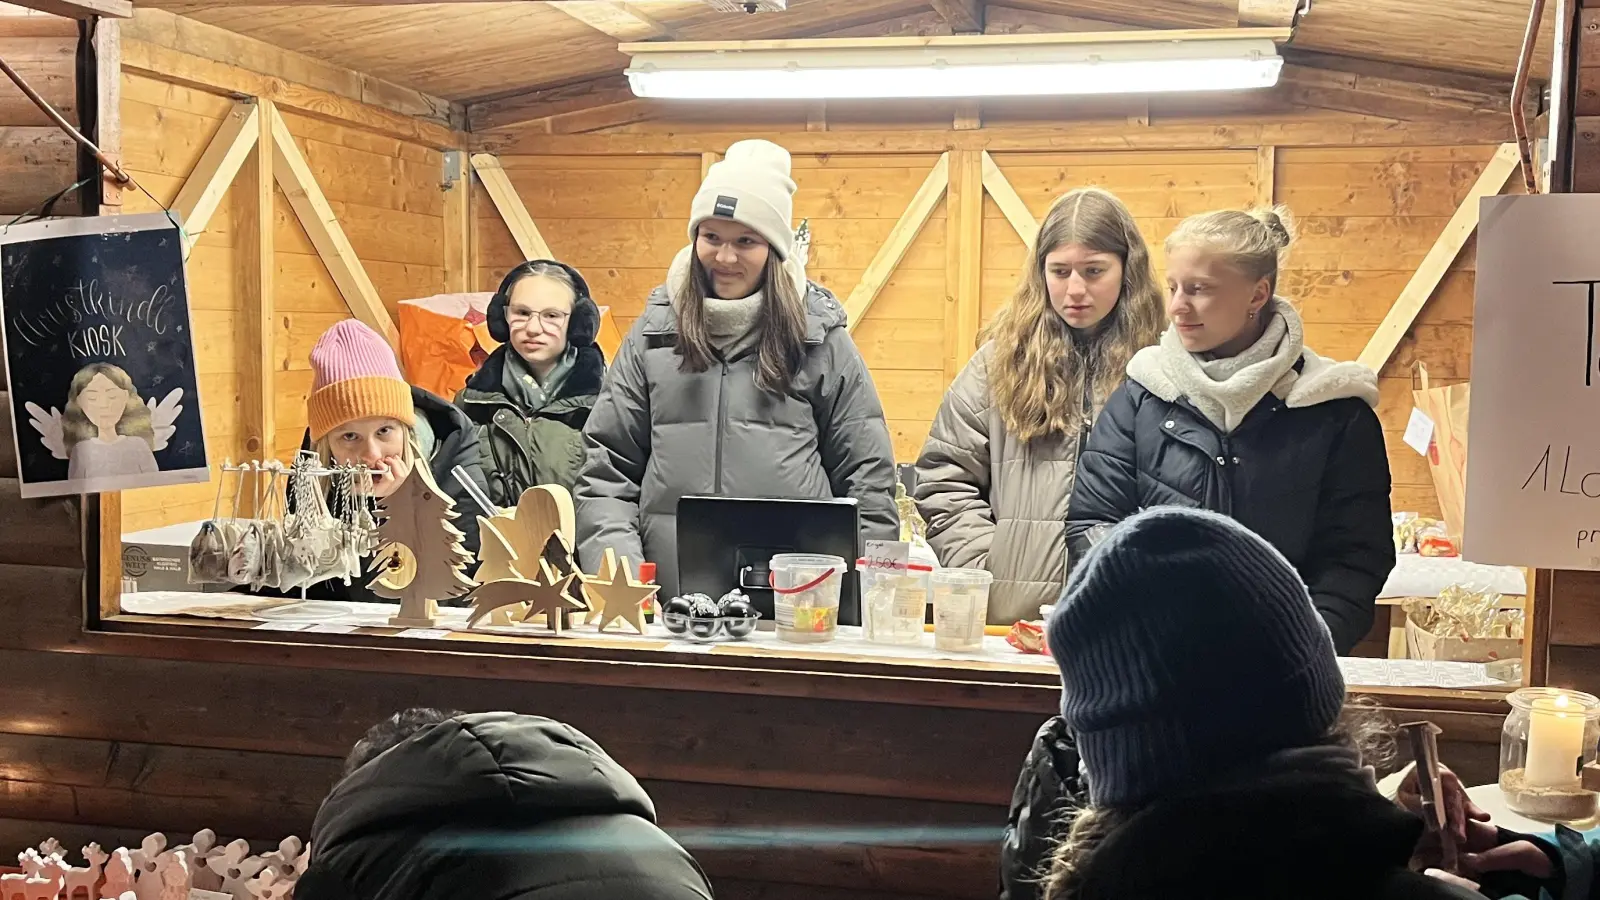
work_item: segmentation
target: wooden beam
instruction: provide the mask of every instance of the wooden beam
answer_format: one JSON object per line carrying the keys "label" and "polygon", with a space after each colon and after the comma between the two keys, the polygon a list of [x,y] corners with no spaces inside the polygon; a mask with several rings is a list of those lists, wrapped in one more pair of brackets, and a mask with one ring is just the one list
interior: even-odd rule
{"label": "wooden beam", "polygon": [[1240,27],[1293,27],[1298,24],[1305,11],[1305,0],[1238,0],[1238,23]]}
{"label": "wooden beam", "polygon": [[854,331],[891,276],[947,191],[950,181],[950,153],[943,153],[940,157],[877,253],[867,267],[845,304],[849,328]]}
{"label": "wooden beam", "polygon": [[991,6],[986,10],[985,23],[985,34],[1057,33],[1066,32],[1097,32],[1127,30],[1141,30],[1149,27],[1080,16],[1002,6]]}
{"label": "wooden beam", "polygon": [[1480,204],[1482,198],[1499,194],[1520,165],[1519,151],[1514,143],[1506,143],[1499,147],[1367,344],[1358,361],[1375,372],[1381,371],[1478,225]]}
{"label": "wooden beam", "polygon": [[722,154],[714,151],[708,151],[700,154],[701,158],[701,176],[702,182],[709,174],[711,166],[721,159]]}
{"label": "wooden beam", "polygon": [[496,157],[489,154],[476,154],[471,157],[471,164],[526,260],[555,258],[551,250]]}
{"label": "wooden beam", "polygon": [[554,0],[546,4],[591,27],[621,42],[651,40],[677,40],[677,32],[642,12],[632,4],[610,0]]}
{"label": "wooden beam", "polygon": [[986,0],[930,0],[932,7],[948,24],[955,34],[980,34],[984,33]]}
{"label": "wooden beam", "polygon": [[217,94],[232,96],[242,95],[272,100],[278,107],[311,117],[350,126],[440,150],[466,147],[468,135],[432,122],[373,106],[336,94],[146,42],[124,39],[123,44],[123,70]]}
{"label": "wooden beam", "polygon": [[[96,142],[111,159],[120,163],[121,155],[119,149],[121,142],[121,91],[122,75],[121,36],[122,22],[111,17],[95,21],[92,42],[95,55],[97,106],[99,113]],[[122,185],[102,169],[101,176],[101,201],[103,206],[118,208],[122,206]],[[116,111],[113,115],[106,115],[107,110]]]}
{"label": "wooden beam", "polygon": [[270,107],[263,112],[269,116],[274,156],[274,176],[353,315],[385,337],[393,347],[398,345],[394,323],[343,230],[282,116]]}
{"label": "wooden beam", "polygon": [[444,232],[444,261],[445,291],[450,292],[467,292],[472,289],[475,266],[471,236],[471,178],[466,151],[447,151],[444,155],[445,178],[443,226]]}
{"label": "wooden beam", "polygon": [[1275,202],[1276,147],[1268,145],[1257,148],[1256,206],[1271,207]]}
{"label": "wooden beam", "polygon": [[194,19],[141,5],[132,19],[124,25],[124,36],[204,59],[216,61],[270,77],[324,91],[382,109],[435,122],[448,127],[459,123],[462,111],[447,100],[310,56]]}
{"label": "wooden beam", "polygon": [[1286,64],[1281,77],[1280,88],[1285,99],[1297,105],[1357,114],[1404,120],[1430,120],[1445,117],[1467,117],[1509,122],[1509,90],[1479,92],[1367,74],[1354,73],[1296,64]]}
{"label": "wooden beam", "polygon": [[465,108],[467,130],[478,131],[509,126],[596,107],[625,102],[635,98],[625,76],[615,75],[565,85],[469,102]]}
{"label": "wooden beam", "polygon": [[953,128],[958,131],[975,130],[982,127],[982,100],[977,98],[958,100],[955,114],[953,118]]}
{"label": "wooden beam", "polygon": [[172,205],[179,214],[186,238],[184,251],[186,258],[203,232],[220,202],[264,132],[261,121],[261,106],[257,103],[237,102],[225,118],[183,185]]}
{"label": "wooden beam", "polygon": [[973,131],[893,129],[813,133],[787,128],[762,129],[758,133],[685,130],[597,135],[553,135],[521,130],[474,135],[474,149],[505,154],[585,155],[590,154],[697,155],[708,150],[720,150],[741,139],[757,135],[777,141],[793,153],[915,154],[964,149],[1041,152],[1253,149],[1264,144],[1282,147],[1429,146],[1500,143],[1510,138],[1509,123],[1483,117],[1409,122],[1362,116],[1337,117],[1288,113],[1268,120],[1206,121],[1201,119],[1153,122],[1148,128],[1129,129],[1124,117],[1111,121],[1073,123],[1073,127],[1001,127]]}
{"label": "wooden beam", "polygon": [[623,102],[560,114],[531,123],[530,127],[537,131],[541,130],[551,134],[582,134],[650,120],[660,116],[664,108],[661,100],[629,99]]}
{"label": "wooden beam", "polygon": [[98,17],[129,18],[134,14],[132,0],[7,0],[12,4],[54,15],[77,19],[86,19]]}
{"label": "wooden beam", "polygon": [[239,354],[242,453],[249,459],[273,457],[276,437],[275,410],[276,395],[277,341],[274,283],[276,264],[274,253],[274,230],[276,203],[272,122],[277,116],[270,101],[261,101],[250,121],[257,131],[254,150],[239,182],[241,190],[234,193],[239,209],[235,221],[237,228],[234,245],[239,257],[238,266],[241,327]]}
{"label": "wooden beam", "polygon": [[805,129],[809,132],[822,132],[827,131],[827,107],[826,100],[816,100],[808,103],[806,109],[807,120]]}
{"label": "wooden beam", "polygon": [[949,154],[949,188],[947,204],[945,331],[946,340],[944,370],[946,384],[954,379],[975,350],[981,312],[983,203],[984,189],[983,179],[984,151],[962,150]]}
{"label": "wooden beam", "polygon": [[983,186],[994,200],[1002,213],[1030,250],[1038,236],[1039,224],[989,153],[983,150],[981,161],[981,178]]}
{"label": "wooden beam", "polygon": [[810,50],[877,50],[899,48],[1004,47],[1034,45],[1061,45],[1224,41],[1229,40],[1270,40],[1281,44],[1293,38],[1292,30],[1287,28],[1214,28],[1117,31],[1085,33],[997,34],[938,35],[894,37],[815,38],[711,41],[678,41],[654,43],[622,43],[618,48],[621,53],[636,55],[667,52],[672,53],[745,52]]}

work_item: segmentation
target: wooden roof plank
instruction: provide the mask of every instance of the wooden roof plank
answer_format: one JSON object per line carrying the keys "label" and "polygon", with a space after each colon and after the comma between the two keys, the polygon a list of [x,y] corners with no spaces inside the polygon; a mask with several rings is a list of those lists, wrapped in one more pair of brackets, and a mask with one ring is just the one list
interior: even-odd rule
{"label": "wooden roof plank", "polygon": [[77,19],[85,19],[98,17],[129,18],[134,14],[132,0],[9,0],[12,4],[50,14]]}

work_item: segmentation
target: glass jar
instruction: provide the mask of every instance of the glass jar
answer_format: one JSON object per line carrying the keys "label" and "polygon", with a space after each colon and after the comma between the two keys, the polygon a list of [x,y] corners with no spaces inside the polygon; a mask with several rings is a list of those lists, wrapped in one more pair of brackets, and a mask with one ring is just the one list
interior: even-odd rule
{"label": "glass jar", "polygon": [[1582,768],[1596,761],[1600,740],[1600,699],[1588,693],[1548,687],[1518,689],[1507,698],[1512,708],[1502,729],[1499,783],[1509,809],[1521,815],[1542,821],[1569,822],[1588,819],[1596,815],[1598,794],[1583,787]]}

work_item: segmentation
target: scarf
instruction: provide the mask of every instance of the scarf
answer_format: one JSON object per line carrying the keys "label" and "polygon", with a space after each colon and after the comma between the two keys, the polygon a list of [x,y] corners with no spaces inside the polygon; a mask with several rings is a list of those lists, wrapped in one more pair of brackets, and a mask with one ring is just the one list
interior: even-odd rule
{"label": "scarf", "polygon": [[1288,302],[1275,296],[1261,311],[1268,318],[1261,337],[1241,353],[1224,359],[1205,359],[1184,349],[1174,326],[1167,329],[1157,346],[1144,348],[1129,362],[1128,376],[1169,403],[1183,397],[1224,434],[1230,434],[1269,392],[1290,407],[1304,407],[1343,398],[1359,398],[1376,408],[1379,397],[1376,373],[1355,362],[1333,362],[1304,347],[1302,319]]}
{"label": "scarf", "polygon": [[508,349],[502,377],[502,386],[508,398],[526,417],[539,412],[559,395],[560,389],[573,369],[577,354],[577,348],[568,346],[551,371],[541,380],[531,365],[513,349]]}

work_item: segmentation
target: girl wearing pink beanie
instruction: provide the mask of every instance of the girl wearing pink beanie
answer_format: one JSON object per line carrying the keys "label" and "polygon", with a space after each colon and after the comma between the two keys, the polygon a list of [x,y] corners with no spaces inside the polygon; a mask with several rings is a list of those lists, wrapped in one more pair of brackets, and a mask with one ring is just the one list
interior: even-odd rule
{"label": "girl wearing pink beanie", "polygon": [[381,498],[390,495],[420,462],[427,464],[436,484],[454,500],[458,517],[451,523],[466,534],[465,547],[475,554],[478,548],[477,517],[481,512],[451,471],[459,464],[481,488],[485,486],[477,431],[463,413],[451,403],[405,381],[393,351],[382,335],[355,319],[345,319],[327,329],[309,355],[314,378],[307,405],[308,432],[303,446],[316,450],[323,461],[365,465],[379,472],[374,477],[375,495]]}

